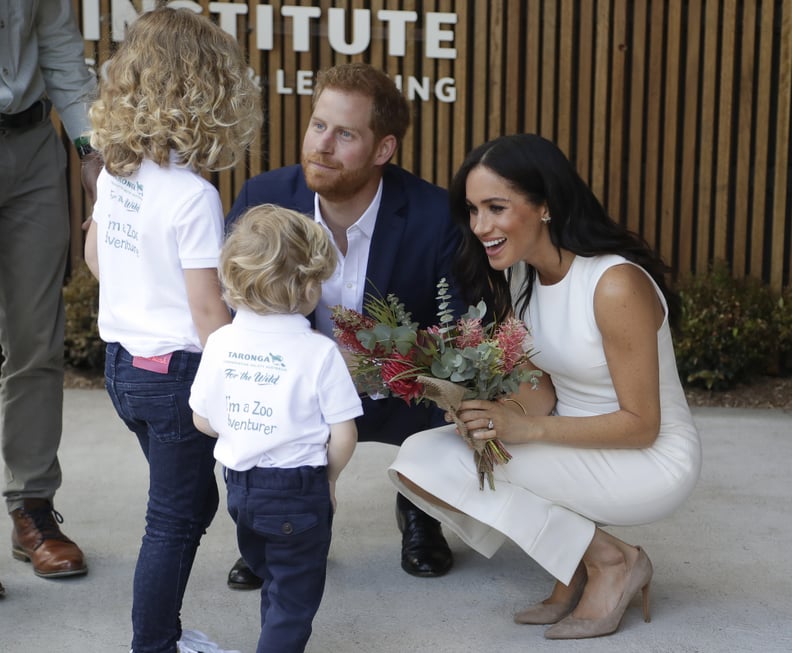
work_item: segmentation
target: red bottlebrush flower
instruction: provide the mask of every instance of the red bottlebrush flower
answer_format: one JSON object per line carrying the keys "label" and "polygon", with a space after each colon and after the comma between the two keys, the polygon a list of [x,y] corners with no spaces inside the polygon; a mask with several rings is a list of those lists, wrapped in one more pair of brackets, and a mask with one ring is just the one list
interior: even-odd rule
{"label": "red bottlebrush flower", "polygon": [[341,347],[349,350],[355,353],[365,354],[369,353],[361,344],[358,340],[354,332],[335,328],[333,332],[334,337]]}
{"label": "red bottlebrush flower", "polygon": [[423,393],[423,385],[415,380],[417,373],[414,365],[409,358],[395,352],[382,362],[381,372],[383,381],[390,389],[394,394],[404,399],[409,404],[411,399],[419,399]]}
{"label": "red bottlebrush flower", "polygon": [[523,345],[528,332],[523,322],[515,318],[508,318],[496,329],[495,338],[499,347],[504,353],[503,371],[507,373],[511,372],[517,364],[523,360],[525,356]]}
{"label": "red bottlebrush flower", "polygon": [[355,332],[361,329],[368,329],[372,328],[376,325],[376,321],[372,318],[361,313],[353,309],[347,308],[340,305],[336,305],[331,308],[331,317],[335,325],[339,328]]}
{"label": "red bottlebrush flower", "polygon": [[356,353],[362,353],[366,354],[371,353],[361,345],[356,335],[358,331],[365,329],[371,329],[376,325],[376,321],[372,318],[364,315],[352,309],[342,307],[341,305],[337,305],[331,308],[331,315],[334,325],[333,333],[334,337],[341,346]]}
{"label": "red bottlebrush flower", "polygon": [[481,318],[476,319],[462,319],[457,322],[457,327],[458,335],[456,336],[454,344],[457,348],[462,349],[469,347],[475,348],[484,341],[484,330]]}

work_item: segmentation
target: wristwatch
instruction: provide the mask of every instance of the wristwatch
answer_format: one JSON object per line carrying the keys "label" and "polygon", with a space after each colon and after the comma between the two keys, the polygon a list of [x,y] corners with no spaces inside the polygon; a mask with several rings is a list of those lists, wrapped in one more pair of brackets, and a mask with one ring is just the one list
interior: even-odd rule
{"label": "wristwatch", "polygon": [[82,136],[74,140],[74,144],[78,153],[80,159],[83,160],[87,156],[95,151],[90,144],[90,138],[86,136]]}

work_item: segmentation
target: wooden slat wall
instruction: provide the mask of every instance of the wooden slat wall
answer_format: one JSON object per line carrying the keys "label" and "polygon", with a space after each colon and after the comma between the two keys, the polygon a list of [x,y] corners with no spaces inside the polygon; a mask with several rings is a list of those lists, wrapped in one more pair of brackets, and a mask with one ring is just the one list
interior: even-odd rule
{"label": "wooden slat wall", "polygon": [[[254,9],[261,0],[238,1],[249,6],[252,13],[237,17],[237,34],[263,87],[266,122],[247,162],[213,177],[228,208],[247,177],[264,170],[298,162],[303,130],[311,111],[309,95],[279,94],[275,83],[279,70],[292,88],[297,70],[317,70],[347,60],[367,61],[407,80],[428,76],[431,89],[441,76],[455,79],[456,102],[414,99],[414,123],[395,161],[444,187],[470,148],[503,133],[537,132],[559,143],[614,217],[642,234],[680,274],[704,270],[714,258],[729,260],[736,277],[757,276],[777,290],[792,283],[792,146],[792,1],[780,0],[276,0],[270,3],[275,17],[274,50],[257,51]],[[371,10],[372,44],[366,52],[350,57],[333,52],[326,37],[328,9],[346,9],[348,32],[353,9]],[[425,56],[423,33],[425,13],[454,12],[456,60],[430,59]],[[379,9],[416,11],[419,22],[409,26],[406,57],[388,57],[384,25],[375,17]],[[323,16],[312,24],[310,53],[293,52],[292,21],[280,17],[281,6],[319,6]],[[98,0],[102,14],[102,39],[86,42],[86,55],[101,64],[111,54],[110,25],[111,0]],[[70,157],[71,209],[75,226],[86,213],[75,154]],[[80,256],[81,232],[74,229],[73,258]],[[194,2],[209,14],[209,0]],[[141,10],[142,0],[126,1]],[[79,14],[83,0],[72,0]]]}

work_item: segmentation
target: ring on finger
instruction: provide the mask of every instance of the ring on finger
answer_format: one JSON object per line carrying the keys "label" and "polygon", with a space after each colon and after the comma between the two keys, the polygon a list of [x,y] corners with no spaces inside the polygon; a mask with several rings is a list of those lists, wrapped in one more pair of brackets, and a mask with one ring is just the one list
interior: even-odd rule
{"label": "ring on finger", "polygon": [[491,417],[488,422],[487,427],[489,430],[493,430],[494,428],[494,423]]}

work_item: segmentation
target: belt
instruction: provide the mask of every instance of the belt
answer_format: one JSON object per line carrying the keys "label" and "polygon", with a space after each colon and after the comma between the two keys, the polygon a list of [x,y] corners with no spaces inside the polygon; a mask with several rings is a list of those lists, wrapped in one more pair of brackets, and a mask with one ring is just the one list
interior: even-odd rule
{"label": "belt", "polygon": [[11,114],[0,113],[0,130],[23,130],[43,122],[48,119],[52,103],[46,99],[42,99],[35,102],[29,107],[22,112]]}

